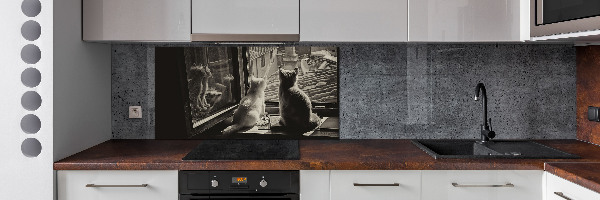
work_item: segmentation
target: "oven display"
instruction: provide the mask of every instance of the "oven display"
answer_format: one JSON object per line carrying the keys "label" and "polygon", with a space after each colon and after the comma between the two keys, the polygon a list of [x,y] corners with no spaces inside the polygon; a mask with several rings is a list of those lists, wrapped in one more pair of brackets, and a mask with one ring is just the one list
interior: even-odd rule
{"label": "oven display", "polygon": [[232,177],[232,183],[235,184],[246,184],[247,182],[247,177]]}

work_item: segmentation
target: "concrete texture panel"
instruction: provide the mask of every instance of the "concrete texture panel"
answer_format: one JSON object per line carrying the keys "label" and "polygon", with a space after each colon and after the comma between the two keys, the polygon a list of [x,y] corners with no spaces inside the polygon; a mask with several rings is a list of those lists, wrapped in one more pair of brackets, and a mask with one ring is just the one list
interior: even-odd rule
{"label": "concrete texture panel", "polygon": [[[473,100],[476,84],[481,81],[486,85],[488,97],[488,114],[499,139],[575,139],[576,132],[575,48],[570,45],[554,44],[310,44],[314,46],[339,46],[341,139],[394,139],[419,138],[442,139],[478,139],[481,120],[481,103]],[[116,44],[112,46],[113,139],[154,139],[154,45],[126,44]],[[144,108],[143,119],[128,119],[126,110],[129,105],[140,105]],[[165,44],[157,46],[195,46],[198,44]]]}

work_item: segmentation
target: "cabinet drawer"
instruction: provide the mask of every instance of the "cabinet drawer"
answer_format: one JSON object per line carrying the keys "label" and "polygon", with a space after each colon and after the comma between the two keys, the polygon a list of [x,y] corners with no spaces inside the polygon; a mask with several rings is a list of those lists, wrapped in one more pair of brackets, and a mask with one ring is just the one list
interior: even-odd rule
{"label": "cabinet drawer", "polygon": [[361,171],[343,171],[333,170],[331,173],[330,185],[331,191],[331,200],[389,200],[393,199],[416,200],[420,199],[421,172],[419,171]]}
{"label": "cabinet drawer", "polygon": [[[119,171],[108,171],[102,170],[98,171],[84,170],[70,170],[66,171],[57,171],[57,194],[59,200],[129,200],[133,199],[156,200],[178,200],[178,190],[177,171],[173,170],[149,171]],[[86,186],[93,183],[96,187]],[[141,184],[148,184],[143,188]]]}
{"label": "cabinet drawer", "polygon": [[578,185],[572,182],[568,181],[550,173],[546,173],[546,189],[545,193],[546,197],[545,200],[563,200],[568,199],[575,200],[579,200],[600,199],[600,194]]}
{"label": "cabinet drawer", "polygon": [[442,171],[423,171],[422,176],[423,186],[422,191],[424,200],[485,200],[508,199],[517,199],[542,200],[542,179],[543,171],[527,170],[509,170],[505,171],[497,170],[466,170],[462,171],[454,170],[446,170]]}

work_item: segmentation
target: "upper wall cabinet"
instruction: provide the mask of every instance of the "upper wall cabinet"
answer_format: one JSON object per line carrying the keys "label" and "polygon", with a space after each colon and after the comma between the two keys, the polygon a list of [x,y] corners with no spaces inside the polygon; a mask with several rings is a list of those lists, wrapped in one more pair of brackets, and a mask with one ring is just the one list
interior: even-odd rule
{"label": "upper wall cabinet", "polygon": [[524,41],[530,39],[530,0],[345,0],[83,0],[83,40],[88,41],[228,41],[255,42],[284,41],[332,42],[472,42]]}
{"label": "upper wall cabinet", "polygon": [[192,41],[299,41],[300,0],[192,0]]}
{"label": "upper wall cabinet", "polygon": [[191,26],[190,22],[191,16],[190,0],[83,0],[83,40],[88,41],[190,41]]}
{"label": "upper wall cabinet", "polygon": [[408,38],[408,7],[408,0],[305,0],[301,0],[300,5],[300,41],[329,41],[352,42],[405,42]]}
{"label": "upper wall cabinet", "polygon": [[528,0],[411,0],[409,3],[409,41],[440,42],[470,42],[493,41],[522,41],[530,39],[530,19],[529,10],[530,6]]}

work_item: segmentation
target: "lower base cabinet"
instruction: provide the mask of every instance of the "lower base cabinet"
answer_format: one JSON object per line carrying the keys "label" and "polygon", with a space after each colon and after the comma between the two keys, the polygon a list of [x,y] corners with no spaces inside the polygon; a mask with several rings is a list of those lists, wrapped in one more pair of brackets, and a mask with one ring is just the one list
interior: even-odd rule
{"label": "lower base cabinet", "polygon": [[399,170],[389,171],[368,171],[370,170],[357,171],[331,170],[330,180],[331,200],[396,200],[400,199],[407,200],[419,200],[421,193],[421,171],[412,171],[408,170],[404,171]]}
{"label": "lower base cabinet", "polygon": [[600,200],[600,194],[571,182],[557,176],[549,173],[545,173],[546,188],[544,192],[545,200]]}
{"label": "lower base cabinet", "polygon": [[[554,175],[540,170],[388,170],[301,170],[300,175],[300,200],[460,200],[499,200],[503,199],[526,200],[579,200],[600,199],[600,194]],[[133,199],[156,200],[178,200],[178,171],[174,170],[66,170],[57,172],[57,200],[129,200]]]}
{"label": "lower base cabinet", "polygon": [[57,192],[58,200],[131,200],[135,199],[146,200],[178,200],[178,171],[174,170],[145,170],[141,171],[133,170],[65,170],[63,171],[57,171]]}
{"label": "lower base cabinet", "polygon": [[543,200],[543,181],[544,171],[538,170],[407,170],[330,170],[300,171],[300,196],[302,200],[426,200],[499,200],[503,199],[526,200]]}
{"label": "lower base cabinet", "polygon": [[542,200],[542,183],[543,171],[539,170],[445,170],[441,171],[435,170],[426,170],[422,172],[422,200],[498,200],[502,199],[525,200]]}

